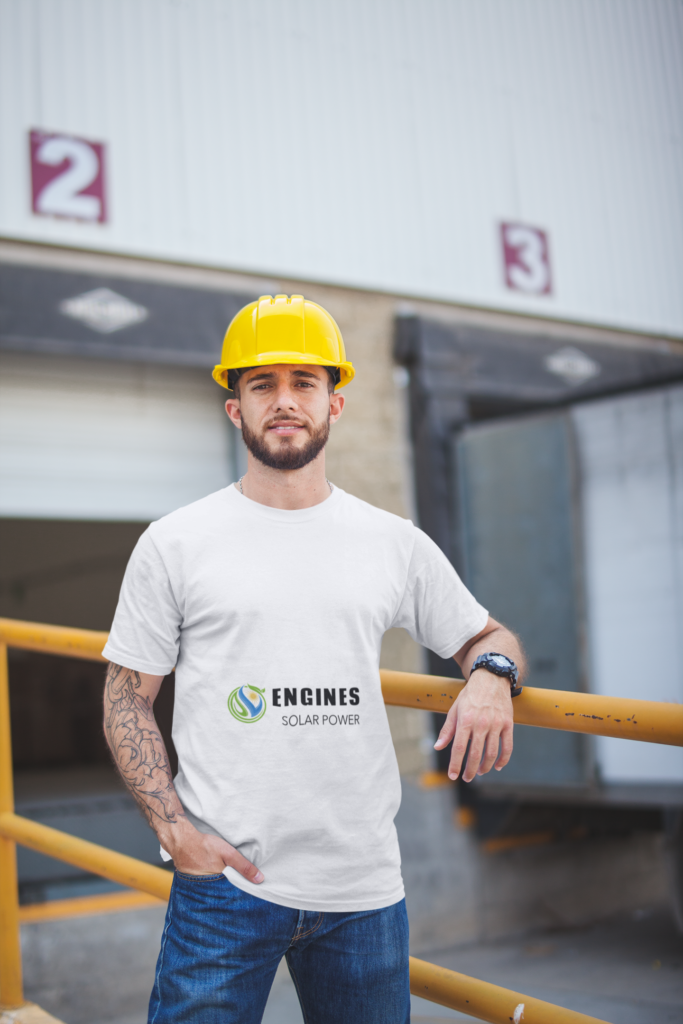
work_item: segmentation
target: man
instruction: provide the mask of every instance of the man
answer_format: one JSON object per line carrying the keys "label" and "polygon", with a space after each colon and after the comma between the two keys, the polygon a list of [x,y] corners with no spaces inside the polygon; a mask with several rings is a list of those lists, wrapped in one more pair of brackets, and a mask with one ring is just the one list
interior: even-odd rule
{"label": "man", "polygon": [[[506,765],[512,750],[511,692],[523,657],[515,637],[491,618],[466,589],[441,551],[413,524],[355,499],[326,481],[324,445],[344,406],[342,388],[354,377],[337,325],[325,310],[300,296],[264,296],[238,313],[227,332],[215,380],[232,391],[225,408],[248,448],[248,471],[239,482],[154,522],[141,538],[129,562],[106,654],[110,661],[105,690],[105,731],[116,763],[159,838],[164,858],[174,861],[175,874],[148,1017],[155,1024],[255,1024],[260,1021],[278,963],[286,955],[307,1024],[404,1024],[409,1021],[408,932],[394,819],[400,800],[400,783],[379,682],[378,665],[382,633],[397,625],[444,657],[454,656],[468,680],[435,745],[443,749],[455,735],[449,775],[458,778],[468,741],[472,743],[463,779]],[[176,666],[174,734],[180,769],[174,782],[152,709],[162,678]]]}

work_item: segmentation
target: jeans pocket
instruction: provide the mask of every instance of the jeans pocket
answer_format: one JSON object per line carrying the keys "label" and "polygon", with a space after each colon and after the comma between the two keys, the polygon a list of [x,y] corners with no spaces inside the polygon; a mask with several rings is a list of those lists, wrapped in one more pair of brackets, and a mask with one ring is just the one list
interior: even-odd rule
{"label": "jeans pocket", "polygon": [[226,877],[222,873],[204,874],[192,874],[184,873],[176,869],[175,871],[175,875],[182,880],[195,881],[212,881],[221,879]]}

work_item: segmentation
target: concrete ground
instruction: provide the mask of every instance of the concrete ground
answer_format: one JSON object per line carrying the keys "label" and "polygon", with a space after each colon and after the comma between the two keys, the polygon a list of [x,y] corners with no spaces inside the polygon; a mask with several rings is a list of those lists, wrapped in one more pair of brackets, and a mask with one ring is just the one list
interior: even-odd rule
{"label": "concrete ground", "polygon": [[[514,940],[502,940],[437,951],[429,956],[433,962],[597,1017],[613,1024],[683,1024],[683,939],[675,931],[665,907],[617,916],[601,924],[560,931],[545,931]],[[163,919],[163,907],[137,911],[28,925],[22,927],[26,997],[68,1024],[144,1024]],[[271,993],[263,1024],[301,1024],[302,1019],[294,989],[283,961]],[[413,1024],[432,1024],[473,1019],[414,997]]]}

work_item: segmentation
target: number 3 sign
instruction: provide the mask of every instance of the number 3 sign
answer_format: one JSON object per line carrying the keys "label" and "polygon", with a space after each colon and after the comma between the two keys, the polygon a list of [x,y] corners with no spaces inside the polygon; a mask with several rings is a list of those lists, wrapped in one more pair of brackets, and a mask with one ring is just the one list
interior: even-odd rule
{"label": "number 3 sign", "polygon": [[104,183],[104,144],[62,134],[30,131],[30,146],[32,194],[32,211],[37,214],[93,222],[106,223],[107,217]]}
{"label": "number 3 sign", "polygon": [[551,293],[551,275],[547,234],[543,230],[519,224],[503,223],[500,225],[502,243],[506,286],[512,289],[522,291],[528,294],[547,295]]}

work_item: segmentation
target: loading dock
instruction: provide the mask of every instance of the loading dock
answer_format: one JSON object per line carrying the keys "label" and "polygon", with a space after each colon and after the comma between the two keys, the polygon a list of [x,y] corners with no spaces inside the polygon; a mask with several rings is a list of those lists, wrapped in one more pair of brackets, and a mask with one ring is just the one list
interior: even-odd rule
{"label": "loading dock", "polygon": [[[410,404],[417,501],[421,524],[449,556],[475,594],[494,616],[520,633],[530,658],[527,685],[679,702],[683,700],[683,660],[674,655],[661,673],[650,662],[664,635],[680,645],[683,583],[683,356],[673,344],[630,345],[577,344],[576,338],[496,332],[412,316],[397,319],[395,356],[410,372]],[[666,829],[679,858],[683,798],[683,754],[644,743],[635,751],[621,740],[552,734],[518,726],[513,760],[505,770],[458,788],[460,802],[474,810],[480,837],[490,843],[523,837],[604,835]],[[453,676],[458,669],[429,653],[430,671]],[[680,883],[674,883],[679,916],[683,917]]]}

